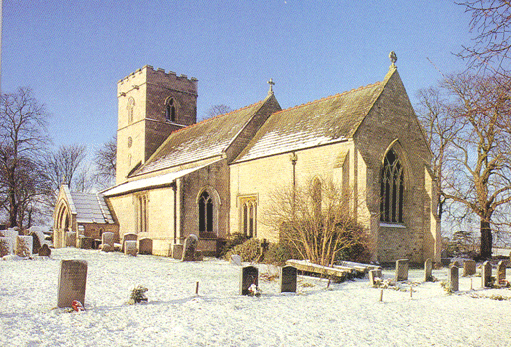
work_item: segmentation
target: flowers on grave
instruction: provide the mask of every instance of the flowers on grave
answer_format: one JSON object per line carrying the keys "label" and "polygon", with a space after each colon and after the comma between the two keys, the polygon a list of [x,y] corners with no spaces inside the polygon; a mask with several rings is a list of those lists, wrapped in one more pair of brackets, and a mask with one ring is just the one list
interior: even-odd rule
{"label": "flowers on grave", "polygon": [[262,292],[260,288],[254,283],[248,288],[249,294],[249,296],[254,296],[258,297],[260,296]]}
{"label": "flowers on grave", "polygon": [[73,310],[78,312],[85,311],[85,309],[80,301],[76,300],[73,300],[72,302],[72,306]]}
{"label": "flowers on grave", "polygon": [[145,294],[145,293],[149,290],[141,285],[139,285],[132,289],[130,298],[128,302],[131,305],[143,302],[147,302],[149,300],[148,299]]}

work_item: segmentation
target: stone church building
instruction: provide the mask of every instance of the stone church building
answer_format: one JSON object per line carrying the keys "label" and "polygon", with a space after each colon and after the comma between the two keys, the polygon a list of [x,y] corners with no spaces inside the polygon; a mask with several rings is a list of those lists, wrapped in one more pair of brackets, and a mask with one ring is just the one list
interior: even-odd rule
{"label": "stone church building", "polygon": [[[405,257],[414,262],[423,262],[427,257],[439,262],[441,244],[433,179],[430,169],[431,153],[393,60],[383,81],[282,110],[270,85],[270,90],[264,99],[246,107],[197,123],[197,79],[145,66],[118,82],[118,113],[116,185],[97,194],[97,201],[104,199],[106,229],[113,228],[119,240],[125,233],[137,233],[139,239],[150,237],[155,255],[180,257],[184,240],[190,233],[199,236],[199,250],[215,255],[220,241],[237,232],[273,242],[278,241],[279,233],[260,222],[265,210],[269,208],[271,194],[278,187],[308,184],[316,177],[333,181],[350,194],[350,209],[370,236],[373,259],[384,263]],[[55,231],[62,234],[74,228],[63,224],[66,195],[61,193],[55,214]],[[88,235],[85,225],[77,235]]]}

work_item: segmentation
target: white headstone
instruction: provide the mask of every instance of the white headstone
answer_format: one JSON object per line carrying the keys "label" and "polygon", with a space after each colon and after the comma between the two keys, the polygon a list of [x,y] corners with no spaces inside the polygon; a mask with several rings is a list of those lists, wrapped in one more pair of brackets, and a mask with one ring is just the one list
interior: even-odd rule
{"label": "white headstone", "polygon": [[242,260],[240,256],[235,254],[230,256],[230,263],[238,266],[242,266]]}

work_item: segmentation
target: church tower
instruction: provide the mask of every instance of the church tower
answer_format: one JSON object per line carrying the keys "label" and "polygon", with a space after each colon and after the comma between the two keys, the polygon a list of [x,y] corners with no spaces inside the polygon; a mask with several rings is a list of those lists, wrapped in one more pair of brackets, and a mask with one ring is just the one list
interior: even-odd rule
{"label": "church tower", "polygon": [[146,65],[118,82],[118,117],[116,185],[126,181],[129,174],[148,159],[171,133],[186,126],[196,123],[197,103],[197,92],[198,80],[194,78],[188,79],[186,75],[177,76],[174,72],[167,72],[163,69],[154,70],[152,66]]}

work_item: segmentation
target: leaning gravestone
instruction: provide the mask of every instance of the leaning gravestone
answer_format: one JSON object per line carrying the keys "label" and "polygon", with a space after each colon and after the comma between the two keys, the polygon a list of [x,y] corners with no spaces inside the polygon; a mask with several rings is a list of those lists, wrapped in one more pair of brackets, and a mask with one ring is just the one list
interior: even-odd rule
{"label": "leaning gravestone", "polygon": [[482,266],[481,275],[482,285],[483,289],[485,287],[490,287],[492,284],[491,278],[492,274],[492,266],[490,262],[489,261],[485,261]]}
{"label": "leaning gravestone", "polygon": [[139,254],[146,254],[150,255],[152,254],[153,246],[153,240],[149,238],[143,238],[139,240],[138,248],[139,246]]}
{"label": "leaning gravestone", "polygon": [[432,270],[432,260],[428,258],[425,262],[424,269],[424,281],[426,282],[433,281]]}
{"label": "leaning gravestone", "polygon": [[371,286],[374,287],[377,285],[377,278],[380,279],[384,278],[383,277],[381,268],[377,268],[379,269],[374,269],[369,271],[368,275],[369,277],[369,281]]}
{"label": "leaning gravestone", "polygon": [[51,250],[47,244],[43,244],[39,249],[38,251],[38,255],[41,256],[45,256],[49,257],[51,254]]}
{"label": "leaning gravestone", "polygon": [[291,266],[285,266],[280,269],[280,292],[296,292],[297,286],[297,270],[295,267]]}
{"label": "leaning gravestone", "polygon": [[127,255],[136,256],[137,254],[137,241],[135,240],[128,240],[124,242],[124,254]]}
{"label": "leaning gravestone", "polygon": [[409,260],[407,259],[401,259],[396,261],[396,272],[395,277],[396,275],[396,281],[404,281],[408,279],[408,274]]}
{"label": "leaning gravestone", "polygon": [[195,234],[191,234],[185,239],[182,259],[180,260],[185,261],[195,261],[196,259],[196,255],[198,242],[198,238]]}
{"label": "leaning gravestone", "polygon": [[104,232],[102,235],[102,239],[101,250],[106,252],[110,252],[114,251],[114,233],[110,232]]}
{"label": "leaning gravestone", "polygon": [[123,235],[122,244],[121,250],[124,251],[125,243],[127,241],[137,241],[138,236],[136,235],[138,234],[131,233],[127,233]]}
{"label": "leaning gravestone", "polygon": [[498,284],[502,281],[506,279],[506,275],[507,263],[506,261],[500,261],[498,264],[497,268],[496,283]]}
{"label": "leaning gravestone", "polygon": [[59,280],[58,295],[58,307],[72,307],[72,302],[75,300],[79,301],[83,306],[84,304],[87,272],[87,262],[79,260],[61,260],[61,268]]}
{"label": "leaning gravestone", "polygon": [[256,267],[252,266],[245,266],[247,267],[242,267],[240,270],[240,295],[248,295],[250,294],[249,289],[252,284],[254,284],[258,287],[258,270]]}
{"label": "leaning gravestone", "polygon": [[20,257],[30,257],[32,254],[32,249],[33,243],[32,236],[17,236],[16,244],[15,249],[15,254]]}
{"label": "leaning gravestone", "polygon": [[13,253],[13,238],[9,237],[0,237],[0,258]]}
{"label": "leaning gravestone", "polygon": [[230,258],[230,263],[238,266],[242,266],[242,260],[240,256],[236,254],[232,254]]}
{"label": "leaning gravestone", "polygon": [[465,277],[473,275],[476,273],[476,262],[473,260],[465,260],[463,266],[463,277]]}
{"label": "leaning gravestone", "polygon": [[457,266],[453,265],[449,268],[448,277],[449,289],[452,291],[458,291],[459,289],[459,270]]}

